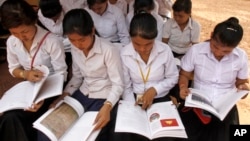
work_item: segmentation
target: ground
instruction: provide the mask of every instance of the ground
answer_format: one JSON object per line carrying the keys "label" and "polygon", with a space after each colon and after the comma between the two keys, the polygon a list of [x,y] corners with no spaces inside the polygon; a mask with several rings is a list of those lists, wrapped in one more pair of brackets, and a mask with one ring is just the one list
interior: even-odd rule
{"label": "ground", "polygon": [[[250,21],[250,0],[192,0],[193,6],[192,13],[192,17],[200,23],[202,28],[201,31],[201,41],[203,41],[207,39],[209,39],[211,33],[213,29],[216,24],[229,18],[233,16],[238,18],[244,30],[244,35],[242,40],[239,46],[244,49],[247,53],[250,61],[250,25],[249,27]],[[240,118],[240,123],[243,124],[250,124],[250,93],[249,96],[244,99],[240,100],[237,104],[239,112]],[[250,64],[249,67],[250,69]]]}

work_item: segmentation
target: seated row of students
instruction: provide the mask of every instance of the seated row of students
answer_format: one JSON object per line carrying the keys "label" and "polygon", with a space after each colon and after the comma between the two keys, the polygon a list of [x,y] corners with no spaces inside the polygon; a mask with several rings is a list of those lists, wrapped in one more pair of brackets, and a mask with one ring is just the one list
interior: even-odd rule
{"label": "seated row of students", "polygon": [[[120,51],[111,43],[99,37],[95,33],[95,25],[90,14],[86,10],[80,9],[76,9],[68,11],[63,19],[63,33],[68,37],[72,47],[71,51],[73,62],[73,75],[66,87],[63,94],[59,98],[51,99],[53,102],[46,100],[33,106],[25,111],[21,110],[15,110],[4,113],[0,116],[0,139],[3,141],[49,140],[40,133],[36,136],[37,131],[32,128],[32,123],[47,110],[48,106],[52,104],[52,106],[64,98],[67,94],[77,99],[87,111],[99,111],[96,121],[95,129],[103,129],[96,140],[148,140],[144,138],[136,135],[125,135],[114,133],[114,129],[117,106],[117,102],[120,98],[136,102],[136,96],[143,94],[139,100],[143,103],[141,108],[146,109],[153,103],[169,100],[168,96],[170,90],[176,85],[179,78],[180,96],[183,100],[188,93],[187,84],[190,75],[194,70],[194,87],[203,90],[213,90],[216,83],[216,88],[227,90],[234,87],[241,89],[249,89],[247,78],[248,74],[247,56],[245,52],[237,47],[243,36],[243,30],[236,19],[232,18],[221,23],[216,26],[212,35],[211,40],[194,46],[190,50],[182,59],[182,68],[180,77],[170,47],[156,39],[158,33],[157,28],[157,21],[151,14],[145,13],[139,13],[133,17],[129,29],[131,42]],[[64,58],[63,43],[53,34],[49,33],[39,48],[38,44],[45,35],[48,32],[36,25],[37,15],[25,1],[21,0],[7,0],[1,8],[0,13],[3,19],[2,23],[12,33],[7,42],[7,48],[9,68],[10,73],[15,77],[25,79],[29,81],[36,82],[40,80],[42,76],[41,71],[31,69],[34,66],[43,64],[50,68],[50,73],[62,73],[66,76],[66,64]],[[191,113],[190,117],[180,112],[189,137],[188,140],[205,140],[209,137],[212,140],[218,141],[229,134],[227,131],[229,123],[233,123],[236,118],[228,118],[228,120],[220,121],[213,116],[211,124],[203,125],[196,116],[196,124],[189,124],[190,118],[194,119],[196,115]],[[216,75],[205,77],[204,73],[209,74],[214,73],[214,67],[211,69],[207,67],[206,62],[211,66],[217,66]],[[220,136],[218,137],[213,127],[219,128]],[[225,71],[221,71],[220,67],[227,68]],[[227,74],[233,74],[229,79],[223,79],[228,78]],[[158,140],[173,140],[168,138]],[[235,109],[233,115],[238,112]],[[236,68],[227,67],[232,65]],[[201,59],[194,59],[199,56]],[[213,93],[214,96],[220,93]],[[201,86],[207,86],[205,89]],[[201,130],[202,127],[207,130]]]}
{"label": "seated row of students", "polygon": [[[90,14],[94,22],[97,31],[100,37],[104,38],[108,40],[113,43],[120,48],[126,45],[130,42],[129,32],[129,27],[132,17],[137,13],[144,11],[150,13],[154,16],[157,21],[157,26],[158,32],[157,39],[166,43],[170,46],[173,52],[175,57],[182,56],[184,55],[191,45],[199,42],[200,34],[200,24],[191,17],[192,8],[192,4],[191,0],[176,0],[173,5],[173,13],[174,17],[164,22],[160,15],[154,10],[157,6],[155,0],[137,0],[133,1],[133,9],[128,13],[126,18],[122,13],[120,9],[115,6],[111,4],[106,0],[87,0],[87,5],[85,8]],[[71,9],[80,8],[83,4],[74,5],[71,7],[68,6],[70,2],[66,2],[57,0],[40,0],[39,4],[40,10],[39,8],[38,15],[39,19],[44,26],[53,33],[57,34],[58,36],[62,36],[62,20],[67,11]],[[70,49],[70,44],[64,36],[64,43],[67,53]]]}

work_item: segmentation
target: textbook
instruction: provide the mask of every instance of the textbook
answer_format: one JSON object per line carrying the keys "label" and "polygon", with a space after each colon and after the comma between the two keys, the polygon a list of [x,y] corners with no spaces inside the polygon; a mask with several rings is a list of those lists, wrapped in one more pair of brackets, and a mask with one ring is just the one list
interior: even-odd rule
{"label": "textbook", "polygon": [[185,104],[186,107],[194,107],[202,109],[209,112],[220,119],[221,120],[223,120],[236,103],[243,97],[247,94],[250,92],[246,90],[239,90],[235,89],[231,90],[224,94],[220,94],[222,95],[215,101],[211,101],[210,99],[204,91],[199,90],[191,88],[190,89],[190,94],[186,97]]}
{"label": "textbook", "polygon": [[49,76],[49,69],[45,66],[41,65],[34,68],[37,69],[43,72],[44,76],[41,81],[37,82],[23,81],[15,85],[3,94],[2,98],[0,100],[0,113],[10,110],[17,109],[27,109],[27,108],[32,106],[33,103],[37,103],[47,98],[62,94],[63,84],[64,80],[64,76],[61,74],[54,74]]}
{"label": "textbook", "polygon": [[187,136],[186,132],[175,105],[170,101],[168,102],[164,102],[152,104],[151,107],[146,110],[141,109],[141,107],[137,105],[134,104],[134,102],[124,101],[119,101],[117,116],[115,128],[115,132],[121,132],[134,133],[139,134],[146,137],[151,140],[156,138],[165,137],[170,137],[187,138]]}
{"label": "textbook", "polygon": [[51,141],[94,141],[95,139],[98,135],[100,131],[101,130],[93,131],[93,130],[95,126],[94,121],[98,113],[98,111],[92,111],[84,112],[84,109],[82,105],[75,99],[69,96],[66,96],[63,100],[59,102],[55,108],[51,108],[38,119],[33,123],[33,127],[39,130],[45,134]]}

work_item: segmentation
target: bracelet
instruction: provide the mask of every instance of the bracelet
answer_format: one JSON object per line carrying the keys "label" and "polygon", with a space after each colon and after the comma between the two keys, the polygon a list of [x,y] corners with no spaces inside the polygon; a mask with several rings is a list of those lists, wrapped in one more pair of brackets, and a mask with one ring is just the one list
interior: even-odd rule
{"label": "bracelet", "polygon": [[107,101],[105,101],[104,104],[109,105],[112,109],[112,105],[113,106],[111,102]]}

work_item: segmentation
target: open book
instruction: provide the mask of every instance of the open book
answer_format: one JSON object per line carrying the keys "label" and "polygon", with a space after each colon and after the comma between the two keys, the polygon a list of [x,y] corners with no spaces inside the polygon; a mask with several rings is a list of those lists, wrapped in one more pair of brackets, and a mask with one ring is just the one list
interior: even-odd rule
{"label": "open book", "polygon": [[204,91],[199,90],[191,88],[190,89],[190,94],[186,97],[185,104],[186,107],[194,107],[206,110],[207,111],[219,118],[221,120],[223,120],[226,116],[228,113],[239,100],[249,92],[250,91],[242,90],[238,91],[237,89],[234,89],[226,93],[221,96],[215,101],[211,101],[209,97],[206,95]]}
{"label": "open book", "polygon": [[44,99],[59,95],[62,93],[64,78],[65,77],[61,74],[54,74],[49,76],[49,69],[45,66],[41,65],[34,68],[37,69],[43,72],[44,76],[41,81],[34,83],[35,82],[25,81],[21,82],[15,85],[7,91],[4,94],[0,100],[0,113],[10,110],[17,109],[25,109],[29,107],[34,103],[37,103]]}
{"label": "open book", "polygon": [[66,96],[63,101],[57,104],[56,108],[49,109],[49,110],[33,123],[34,128],[35,128],[39,130],[45,134],[52,141],[93,141],[98,135],[100,131],[101,130],[95,131],[93,131],[95,125],[93,124],[96,117],[98,113],[99,112],[95,111],[84,112],[83,106],[75,99],[71,97],[67,96]]}
{"label": "open book", "polygon": [[163,137],[172,137],[187,138],[187,135],[184,127],[177,110],[175,106],[171,101],[167,102],[156,103],[146,110],[141,109],[141,107],[137,105],[135,107],[134,102],[124,101],[120,101],[118,106],[118,110],[115,128],[115,132],[127,132],[139,134],[144,136],[151,140],[156,138]]}

